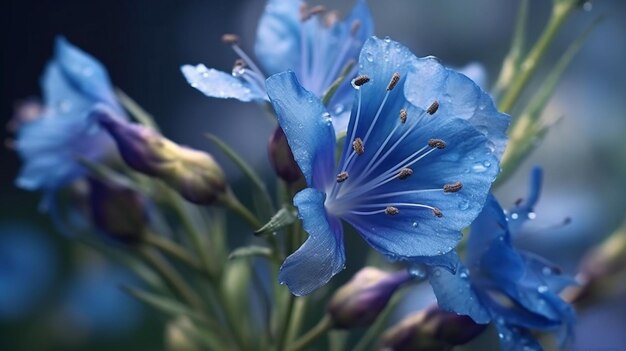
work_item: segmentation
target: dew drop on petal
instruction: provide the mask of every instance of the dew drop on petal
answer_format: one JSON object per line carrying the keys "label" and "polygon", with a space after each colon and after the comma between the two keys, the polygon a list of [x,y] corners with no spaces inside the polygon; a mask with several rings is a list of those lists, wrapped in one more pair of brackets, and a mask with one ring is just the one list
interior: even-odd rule
{"label": "dew drop on petal", "polygon": [[417,222],[413,222],[412,225],[414,228],[417,228],[418,224]]}
{"label": "dew drop on petal", "polygon": [[527,216],[528,218],[528,219],[532,220],[536,218],[536,213],[534,212],[529,212]]}
{"label": "dew drop on petal", "polygon": [[553,273],[551,268],[546,266],[547,267],[543,267],[542,272],[543,275],[548,276],[552,275],[552,273]]}
{"label": "dew drop on petal", "polygon": [[344,112],[345,108],[343,104],[338,104],[334,107],[333,112],[336,116]]}
{"label": "dew drop on petal", "polygon": [[472,171],[475,173],[482,173],[486,171],[487,169],[487,167],[482,163],[475,163],[472,167]]}
{"label": "dew drop on petal", "polygon": [[368,62],[373,62],[374,58],[372,53],[370,52],[366,52],[365,57]]}
{"label": "dew drop on petal", "polygon": [[519,214],[517,213],[512,213],[510,217],[511,219],[516,220],[519,218]]}
{"label": "dew drop on petal", "polygon": [[437,268],[433,270],[433,275],[436,277],[440,277],[441,275],[441,270],[440,272],[439,268]]}
{"label": "dew drop on petal", "polygon": [[409,268],[408,271],[411,276],[416,279],[423,279],[427,276],[426,271],[422,266],[413,266]]}
{"label": "dew drop on petal", "polygon": [[391,38],[389,36],[385,36],[383,40],[385,41],[383,42],[389,43],[391,42]]}
{"label": "dew drop on petal", "polygon": [[467,210],[469,207],[469,201],[465,200],[464,200],[459,203],[458,208],[461,210]]}
{"label": "dew drop on petal", "polygon": [[538,287],[537,290],[540,293],[544,293],[548,291],[548,287],[544,285],[542,285]]}

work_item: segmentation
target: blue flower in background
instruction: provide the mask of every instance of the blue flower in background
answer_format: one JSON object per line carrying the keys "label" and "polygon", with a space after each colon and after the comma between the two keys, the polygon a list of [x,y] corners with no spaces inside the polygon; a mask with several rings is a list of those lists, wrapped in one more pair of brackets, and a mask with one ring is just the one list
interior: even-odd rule
{"label": "blue flower in background", "polygon": [[56,41],[54,58],[48,63],[41,81],[44,98],[43,110],[39,117],[20,126],[17,135],[16,148],[24,163],[16,182],[19,187],[30,190],[43,190],[50,193],[83,175],[84,170],[77,161],[78,157],[93,159],[101,158],[113,145],[110,137],[88,121],[88,115],[95,103],[104,103],[124,115],[117,102],[106,70],[96,59],[69,43],[65,38],[59,37]]}
{"label": "blue flower in background", "polygon": [[437,268],[431,268],[430,281],[441,308],[470,316],[477,323],[484,324],[493,321],[498,331],[502,348],[506,350],[541,350],[539,343],[533,338],[531,331],[560,332],[560,340],[562,345],[570,338],[575,317],[573,308],[559,297],[559,293],[566,287],[575,283],[572,278],[562,275],[557,267],[539,256],[516,249],[512,244],[511,237],[518,233],[522,222],[534,217],[533,208],[538,199],[541,182],[541,170],[537,168],[533,171],[530,196],[506,214],[493,196],[489,196],[483,210],[472,225],[466,251],[465,267],[459,265],[456,274]]}
{"label": "blue flower in background", "polygon": [[25,317],[29,314],[35,312],[38,305],[45,299],[54,280],[58,263],[56,253],[51,243],[45,235],[31,227],[20,224],[12,224],[2,223],[0,227],[0,320],[9,320]]}
{"label": "blue flower in background", "polygon": [[[256,55],[265,71],[269,75],[288,70],[293,70],[304,87],[320,98],[325,91],[338,77],[348,62],[356,59],[365,40],[373,34],[373,21],[365,0],[358,0],[356,5],[348,16],[340,21],[337,12],[327,12],[320,6],[308,8],[303,2],[293,0],[269,0],[258,26],[255,48]],[[268,100],[264,82],[266,75],[237,44],[235,37],[226,35],[224,40],[229,42],[242,60],[237,62],[231,74],[208,68],[201,64],[196,66],[186,65],[180,68],[190,84],[208,96],[222,98],[233,98],[243,101],[264,101]],[[347,115],[353,94],[349,81],[345,81],[339,88],[329,103],[334,116]],[[353,76],[357,68],[353,67],[349,76]],[[339,128],[345,130],[346,119]]]}
{"label": "blue flower in background", "polygon": [[[454,259],[453,255],[444,255],[452,250],[461,237],[460,230],[471,223],[481,210],[491,184],[498,172],[499,152],[494,145],[504,145],[504,130],[508,123],[508,116],[498,113],[488,96],[467,77],[442,67],[434,58],[418,59],[405,47],[389,39],[383,40],[373,37],[365,43],[359,58],[359,75],[352,83],[357,90],[344,147],[337,165],[335,161],[335,138],[330,115],[315,94],[302,88],[293,72],[278,73],[266,81],[269,96],[296,160],[309,186],[295,196],[294,201],[309,237],[305,243],[283,263],[279,278],[296,295],[307,294],[324,284],[344,267],[343,231],[340,218],[350,223],[370,245],[391,259],[402,260],[418,260],[425,263],[449,266]],[[481,131],[475,127],[488,120],[494,122]],[[410,82],[424,86],[421,90],[407,88]],[[423,101],[427,99],[427,103],[413,105],[409,101]]]}

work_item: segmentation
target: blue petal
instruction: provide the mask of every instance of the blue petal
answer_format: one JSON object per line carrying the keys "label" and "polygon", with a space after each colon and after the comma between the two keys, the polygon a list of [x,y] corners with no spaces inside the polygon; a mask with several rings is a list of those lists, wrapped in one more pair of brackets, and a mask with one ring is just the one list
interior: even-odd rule
{"label": "blue petal", "polygon": [[459,69],[458,72],[466,76],[476,83],[481,89],[486,90],[488,82],[487,72],[485,66],[477,62],[472,62],[464,66]]}
{"label": "blue petal", "polygon": [[296,70],[300,67],[300,8],[301,2],[294,0],[269,0],[266,6],[258,25],[255,46],[256,55],[268,74],[273,74],[284,71],[289,69]]}
{"label": "blue petal", "polygon": [[244,102],[255,101],[263,101],[267,100],[266,92],[260,86],[255,86],[241,79],[239,79],[230,74],[213,69],[209,69],[202,64],[195,66],[185,65],[180,68],[187,81],[191,86],[197,89],[207,96],[218,98],[233,98]]}
{"label": "blue petal", "polygon": [[433,256],[424,256],[414,257],[410,258],[411,264],[419,270],[419,265],[424,265],[428,267],[441,267],[449,271],[450,273],[455,274],[457,270],[460,265],[460,260],[457,251],[453,250],[445,254]]}
{"label": "blue petal", "polygon": [[526,273],[519,284],[526,286],[531,286],[536,287],[544,285],[552,292],[558,294],[564,289],[569,286],[579,285],[574,278],[570,276],[562,274],[560,268],[553,263],[533,253],[519,250],[520,253],[526,267]]}
{"label": "blue petal", "polygon": [[[352,178],[343,183],[347,194],[356,193],[362,188],[363,195],[352,200],[352,208],[356,209],[377,206],[382,209],[388,206],[398,207],[398,215],[389,216],[384,213],[363,216],[350,213],[342,217],[356,227],[370,244],[385,254],[410,257],[439,255],[450,251],[460,239],[460,230],[469,225],[482,208],[490,186],[498,171],[497,160],[487,146],[487,139],[462,119],[452,119],[446,123],[431,119],[426,119],[419,123],[407,124],[402,127],[411,128],[401,147],[393,150],[367,180],[349,188]],[[397,179],[398,165],[412,153],[425,146],[432,152],[411,166],[414,174],[403,180]],[[445,149],[431,149],[427,145],[429,138],[441,138],[447,142]],[[464,185],[459,192],[447,193],[443,190],[444,184],[451,184],[459,181]],[[414,204],[436,207],[444,214],[440,219],[429,208],[403,207],[402,204]],[[359,157],[355,162],[353,174],[367,173],[366,169],[356,165],[369,162]],[[387,183],[375,188],[384,179],[388,179]],[[412,112],[409,108],[409,119]]]}
{"label": "blue petal", "polygon": [[506,131],[510,119],[508,115],[498,112],[490,96],[467,77],[459,73],[444,67],[433,56],[417,60],[414,65],[414,69],[408,74],[405,92],[407,100],[419,107],[426,108],[431,105],[433,101],[439,101],[439,113],[467,120],[484,134],[491,142],[496,154],[500,157],[504,150],[507,138]]}
{"label": "blue petal", "polygon": [[336,274],[344,268],[345,258],[343,242],[343,232],[341,224],[338,219],[327,216],[324,206],[325,194],[312,188],[306,188],[294,196],[294,203],[299,212],[299,216],[302,220],[304,229],[310,236],[298,250],[287,258],[280,269],[279,281],[287,285],[292,293],[297,296],[306,295],[325,284]]}
{"label": "blue petal", "polygon": [[117,108],[117,104],[108,75],[106,70],[98,60],[70,43],[64,37],[58,37],[56,41],[55,52],[55,60],[65,78],[71,86],[82,94],[94,100],[106,103]]}
{"label": "blue petal", "polygon": [[491,319],[489,312],[482,303],[479,297],[474,290],[470,281],[469,272],[465,267],[460,266],[455,275],[444,269],[437,267],[430,269],[429,280],[437,299],[439,307],[442,309],[471,317],[476,323],[483,324],[489,323]]}
{"label": "blue petal", "polygon": [[508,224],[504,212],[493,195],[489,195],[481,212],[472,224],[469,239],[467,243],[467,255],[466,262],[469,267],[475,267],[479,265],[480,261],[484,254],[490,246],[493,241],[501,239],[510,243],[510,237],[508,233]]}
{"label": "blue petal", "polygon": [[527,199],[524,199],[508,212],[511,212],[508,216],[509,220],[509,229],[512,235],[514,236],[520,233],[522,226],[530,217],[539,198],[541,190],[543,174],[541,167],[534,166],[531,172],[529,193]]}
{"label": "blue petal", "polygon": [[291,149],[298,164],[309,186],[324,191],[327,185],[331,182],[334,175],[334,166],[335,135],[330,116],[325,110],[321,102],[314,94],[302,88],[293,72],[289,71],[274,75],[266,80],[267,91],[278,117],[278,121],[286,136]]}
{"label": "blue petal", "polygon": [[513,351],[542,351],[543,349],[541,346],[528,330],[522,328],[510,326],[503,321],[497,321],[496,326],[502,350]]}

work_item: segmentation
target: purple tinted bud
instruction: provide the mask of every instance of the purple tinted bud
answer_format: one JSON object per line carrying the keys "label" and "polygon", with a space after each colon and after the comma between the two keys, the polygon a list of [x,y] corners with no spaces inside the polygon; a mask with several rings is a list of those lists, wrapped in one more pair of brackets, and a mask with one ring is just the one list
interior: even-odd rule
{"label": "purple tinted bud", "polygon": [[431,351],[446,350],[456,345],[461,345],[467,343],[485,330],[487,325],[476,324],[470,317],[464,316],[441,310],[436,307],[432,307],[410,315],[386,331],[381,338],[380,345],[380,349],[391,349],[397,351]]}
{"label": "purple tinted bud", "polygon": [[122,243],[131,245],[139,242],[143,236],[147,221],[147,215],[145,211],[146,200],[138,193],[128,188],[119,185],[108,183],[99,180],[93,179],[89,179],[90,189],[90,206],[93,223],[99,230],[114,240]]}
{"label": "purple tinted bud", "polygon": [[349,328],[357,326],[365,326],[371,324],[378,316],[386,306],[395,291],[403,284],[412,279],[409,273],[405,270],[394,273],[388,273],[372,267],[366,267],[361,270],[347,283],[335,292],[328,306],[328,312],[332,319],[335,327],[340,328]]}
{"label": "purple tinted bud", "polygon": [[186,199],[192,202],[200,204],[211,204],[221,199],[226,193],[228,188],[223,171],[212,157],[206,153],[179,145],[164,137],[157,132],[144,126],[130,123],[114,118],[110,111],[103,108],[97,108],[93,113],[94,118],[110,133],[116,142],[119,152],[128,166],[139,172],[161,179]]}
{"label": "purple tinted bud", "polygon": [[268,153],[271,164],[277,175],[287,183],[294,183],[304,178],[296,162],[289,146],[285,135],[283,131],[280,127],[277,127],[275,131],[271,136],[268,143]]}

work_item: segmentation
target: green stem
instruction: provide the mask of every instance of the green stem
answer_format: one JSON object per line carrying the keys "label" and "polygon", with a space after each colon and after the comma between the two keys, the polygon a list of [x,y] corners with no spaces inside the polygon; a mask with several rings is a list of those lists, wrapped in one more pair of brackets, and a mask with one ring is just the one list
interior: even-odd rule
{"label": "green stem", "polygon": [[299,351],[305,348],[311,344],[315,341],[333,328],[333,323],[329,315],[325,315],[315,326],[299,339],[287,348],[288,351]]}
{"label": "green stem", "polygon": [[150,233],[145,235],[143,240],[146,244],[158,249],[162,252],[170,257],[175,259],[183,263],[193,269],[198,271],[202,271],[202,268],[200,264],[197,260],[193,258],[187,250],[181,246],[171,241],[154,234]]}
{"label": "green stem", "polygon": [[283,350],[288,338],[288,331],[293,317],[293,313],[295,298],[289,291],[288,293],[286,304],[285,317],[283,322],[281,328],[278,346],[277,350]]}
{"label": "green stem", "polygon": [[205,311],[205,307],[203,302],[195,292],[180,275],[159,253],[152,249],[145,247],[139,248],[139,253],[143,258],[164,280],[167,285],[181,298],[190,306],[198,311]]}
{"label": "green stem", "polygon": [[537,69],[540,62],[558,32],[575,7],[573,2],[568,1],[566,2],[555,2],[553,6],[550,18],[546,27],[536,43],[529,53],[523,61],[520,68],[520,72],[516,75],[499,104],[499,110],[509,113],[514,106],[522,92]]}
{"label": "green stem", "polygon": [[245,221],[255,230],[261,228],[263,225],[252,212],[249,211],[236,197],[230,190],[223,199],[223,203],[226,207]]}
{"label": "green stem", "polygon": [[287,344],[294,340],[296,336],[299,332],[301,328],[303,320],[305,316],[307,297],[300,297],[295,299],[294,306],[292,312],[291,322],[288,329],[287,334]]}

